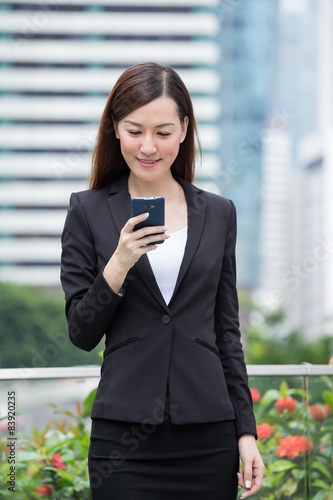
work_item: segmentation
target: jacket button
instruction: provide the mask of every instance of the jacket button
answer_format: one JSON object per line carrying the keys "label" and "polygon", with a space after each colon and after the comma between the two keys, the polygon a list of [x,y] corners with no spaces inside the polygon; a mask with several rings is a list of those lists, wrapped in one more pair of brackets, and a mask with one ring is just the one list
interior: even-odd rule
{"label": "jacket button", "polygon": [[170,323],[171,319],[169,315],[164,315],[162,318],[162,323],[166,325]]}

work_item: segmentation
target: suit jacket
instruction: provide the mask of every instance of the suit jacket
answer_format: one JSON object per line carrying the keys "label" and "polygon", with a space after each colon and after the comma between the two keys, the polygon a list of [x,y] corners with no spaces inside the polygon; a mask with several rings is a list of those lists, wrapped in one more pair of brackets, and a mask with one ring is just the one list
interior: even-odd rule
{"label": "suit jacket", "polygon": [[117,246],[121,229],[132,214],[126,176],[99,190],[90,190],[72,194],[62,238],[62,255],[61,278],[66,300],[66,312],[71,340],[78,347],[88,351],[95,348],[105,333],[105,349],[100,381],[92,412],[92,418],[103,418],[134,422],[158,423],[162,420],[167,391],[169,395],[171,421],[175,424],[198,423],[235,419],[238,436],[245,433],[257,434],[239,330],[235,259],[236,225],[235,207],[230,200],[197,188],[177,177],[184,190],[188,207],[188,238],[174,293],[168,305],[164,301],[146,255],[142,256],[129,272],[121,294],[114,293],[104,278],[102,271]]}

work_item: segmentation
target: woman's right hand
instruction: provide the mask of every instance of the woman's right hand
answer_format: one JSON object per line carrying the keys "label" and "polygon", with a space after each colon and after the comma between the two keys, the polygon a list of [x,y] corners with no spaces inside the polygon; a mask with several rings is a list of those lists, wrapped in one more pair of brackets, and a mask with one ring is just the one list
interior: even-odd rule
{"label": "woman's right hand", "polygon": [[144,254],[158,247],[152,243],[157,239],[156,234],[163,233],[158,235],[158,240],[165,240],[170,236],[164,233],[168,228],[165,226],[157,226],[147,227],[134,231],[135,225],[146,220],[150,214],[144,213],[129,219],[121,231],[118,245],[114,253],[111,257],[104,269],[103,274],[106,280],[115,293],[119,293],[128,272],[139,259]]}

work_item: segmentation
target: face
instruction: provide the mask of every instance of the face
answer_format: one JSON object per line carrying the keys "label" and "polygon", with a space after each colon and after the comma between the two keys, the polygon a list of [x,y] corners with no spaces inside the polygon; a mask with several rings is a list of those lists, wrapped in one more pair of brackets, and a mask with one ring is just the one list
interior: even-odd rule
{"label": "face", "polygon": [[120,145],[122,154],[133,175],[144,181],[149,181],[160,180],[165,176],[170,174],[170,168],[177,156],[180,145],[185,140],[187,128],[188,120],[187,116],[182,124],[177,111],[176,101],[166,96],[162,96],[156,99],[132,112],[119,122],[116,127],[116,136],[120,141]]}

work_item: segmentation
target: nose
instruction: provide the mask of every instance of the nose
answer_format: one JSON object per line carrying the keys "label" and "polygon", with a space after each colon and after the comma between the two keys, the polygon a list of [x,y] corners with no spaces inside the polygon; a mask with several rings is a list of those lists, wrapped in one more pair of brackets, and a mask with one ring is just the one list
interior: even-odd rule
{"label": "nose", "polygon": [[146,134],[143,137],[140,149],[140,152],[145,155],[149,156],[155,154],[157,150],[157,148],[151,135]]}

